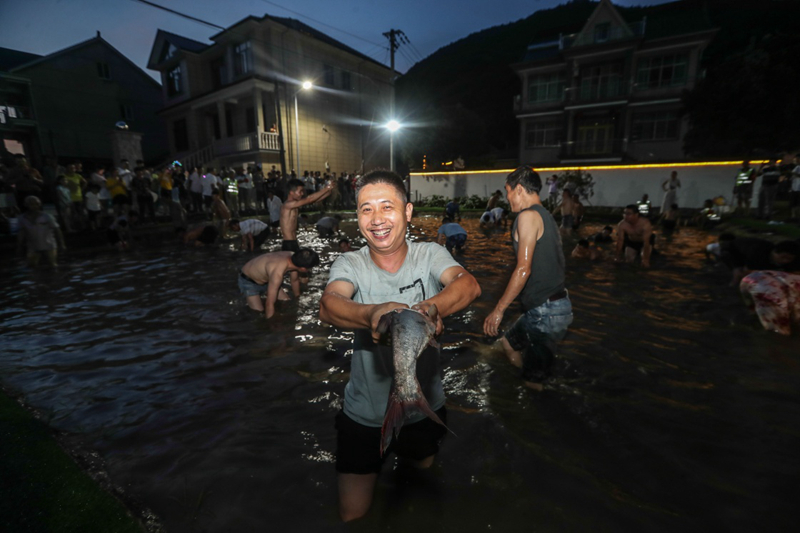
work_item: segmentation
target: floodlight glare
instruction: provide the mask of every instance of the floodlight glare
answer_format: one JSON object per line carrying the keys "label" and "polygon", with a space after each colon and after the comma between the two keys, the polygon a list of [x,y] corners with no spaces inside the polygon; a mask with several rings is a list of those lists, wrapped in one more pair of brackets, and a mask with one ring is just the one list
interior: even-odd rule
{"label": "floodlight glare", "polygon": [[307,90],[312,88],[312,83],[309,81],[304,81],[302,84],[302,89]]}
{"label": "floodlight glare", "polygon": [[399,122],[395,120],[391,120],[386,124],[386,128],[393,132],[397,131],[401,126]]}

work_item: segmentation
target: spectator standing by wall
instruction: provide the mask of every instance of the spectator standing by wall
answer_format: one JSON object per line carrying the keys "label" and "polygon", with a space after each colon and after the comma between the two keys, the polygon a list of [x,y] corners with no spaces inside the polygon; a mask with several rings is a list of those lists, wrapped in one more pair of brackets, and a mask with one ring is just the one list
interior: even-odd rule
{"label": "spectator standing by wall", "polygon": [[758,202],[758,217],[762,219],[770,219],[773,214],[775,200],[777,195],[778,185],[780,178],[780,171],[777,165],[777,159],[774,157],[769,160],[767,165],[762,167],[759,172],[761,179]]}

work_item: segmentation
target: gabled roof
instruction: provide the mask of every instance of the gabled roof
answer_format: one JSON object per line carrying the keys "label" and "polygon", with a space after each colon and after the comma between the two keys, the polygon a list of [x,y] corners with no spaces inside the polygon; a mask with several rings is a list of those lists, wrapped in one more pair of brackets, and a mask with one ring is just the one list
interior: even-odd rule
{"label": "gabled roof", "polygon": [[134,70],[138,72],[145,78],[160,88],[160,84],[123,54],[102,38],[99,31],[96,36],[92,38],[63,49],[44,56],[39,56],[32,60],[14,67],[10,69],[10,72],[19,72],[34,66],[73,52],[82,48],[95,44],[99,44],[118,56]]}
{"label": "gabled roof", "polygon": [[599,19],[604,18],[609,19],[610,26],[610,31],[618,33],[620,37],[629,38],[634,36],[633,30],[632,32],[627,23],[613,5],[610,0],[600,0],[596,8],[576,37],[575,44],[587,42],[592,44],[594,41],[593,33],[595,26]]}
{"label": "gabled roof", "polygon": [[214,45],[210,43],[207,44],[159,29],[157,32],[151,52],[148,61],[147,68],[157,70],[157,66],[165,61],[163,57],[165,47],[169,46],[175,49],[196,54],[200,53]]}
{"label": "gabled roof", "polygon": [[241,20],[210,38],[213,40],[239,25],[249,21],[261,22],[268,19],[273,21],[286,27],[307,35],[315,39],[325,43],[366,60],[384,68],[389,68],[383,64],[371,58],[318,30],[298,20],[290,18],[273,16],[266,14],[260,18],[251,15]]}
{"label": "gabled roof", "polygon": [[17,66],[34,60],[41,57],[40,55],[2,47],[0,47],[0,72],[6,72]]}

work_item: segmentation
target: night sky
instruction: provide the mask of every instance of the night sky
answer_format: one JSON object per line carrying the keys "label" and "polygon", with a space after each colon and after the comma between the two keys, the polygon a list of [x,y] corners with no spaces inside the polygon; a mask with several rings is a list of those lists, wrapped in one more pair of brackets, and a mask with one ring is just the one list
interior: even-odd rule
{"label": "night sky", "polygon": [[[567,2],[563,0],[243,0],[151,0],[152,2],[220,26],[227,27],[248,16],[271,15],[298,19],[384,64],[389,65],[388,41],[382,34],[391,29],[403,30],[411,44],[401,46],[396,55],[396,67],[401,73],[440,48],[477,31],[524,18],[536,11]],[[203,42],[220,30],[133,0],[0,0],[0,19],[3,27],[0,33],[0,46],[31,53],[45,55],[94,37],[98,29],[106,40],[144,70],[157,30],[161,29]],[[614,5],[625,6],[661,4],[666,0],[616,0]],[[155,78],[157,73],[146,71]]]}

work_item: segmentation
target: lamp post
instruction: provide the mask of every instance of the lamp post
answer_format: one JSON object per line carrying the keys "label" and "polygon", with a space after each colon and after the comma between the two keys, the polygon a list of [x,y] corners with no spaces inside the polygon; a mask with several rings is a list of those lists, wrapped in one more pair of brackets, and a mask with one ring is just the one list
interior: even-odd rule
{"label": "lamp post", "polygon": [[301,86],[301,88],[296,91],[294,95],[295,119],[296,148],[296,167],[297,177],[300,177],[300,173],[301,171],[300,167],[299,146],[300,143],[299,138],[299,125],[298,102],[298,94],[303,90],[310,90],[312,87],[312,83],[309,81],[304,81]]}
{"label": "lamp post", "polygon": [[390,170],[395,172],[394,147],[394,143],[393,141],[394,137],[394,133],[402,126],[399,122],[393,119],[386,124],[386,128],[390,131]]}

